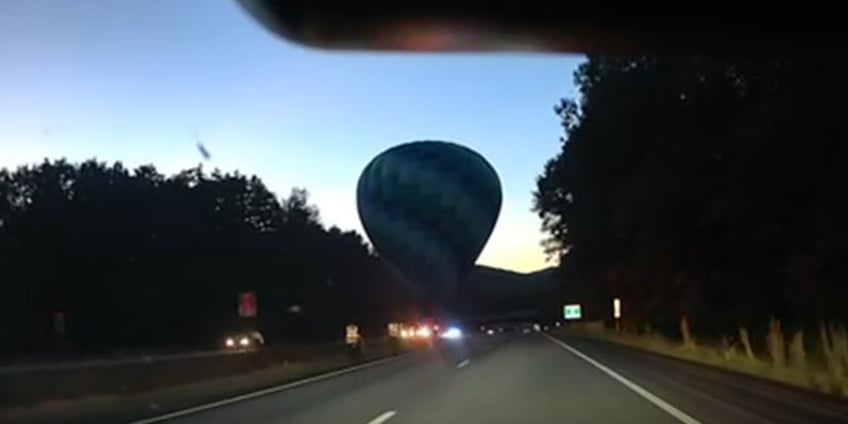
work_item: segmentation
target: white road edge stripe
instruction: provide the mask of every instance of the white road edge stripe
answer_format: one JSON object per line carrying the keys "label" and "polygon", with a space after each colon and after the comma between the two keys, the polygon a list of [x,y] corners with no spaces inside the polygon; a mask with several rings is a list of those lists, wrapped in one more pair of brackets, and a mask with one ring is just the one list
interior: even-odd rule
{"label": "white road edge stripe", "polygon": [[127,424],[153,424],[196,413],[217,408],[231,404],[268,395],[274,393],[332,378],[364,369],[400,360],[408,356],[408,354],[376,360],[365,363],[299,380],[257,391],[210,403],[176,411],[166,414],[136,421],[131,422]]}
{"label": "white road edge stripe", "polygon": [[592,365],[650,402],[667,413],[676,418],[681,422],[687,424],[701,424],[701,422],[673,406],[652,393],[633,382],[627,379],[604,365],[574,348],[564,342],[546,334],[543,334],[546,338]]}
{"label": "white road edge stripe", "polygon": [[456,366],[456,368],[462,368],[466,366],[470,363],[470,359],[464,359],[463,361],[459,362]]}
{"label": "white road edge stripe", "polygon": [[368,424],[380,424],[384,423],[396,415],[396,411],[387,411],[368,422]]}

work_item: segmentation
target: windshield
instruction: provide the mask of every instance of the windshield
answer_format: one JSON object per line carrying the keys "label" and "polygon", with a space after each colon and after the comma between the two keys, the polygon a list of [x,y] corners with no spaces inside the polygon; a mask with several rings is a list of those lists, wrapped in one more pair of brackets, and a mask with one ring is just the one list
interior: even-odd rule
{"label": "windshield", "polygon": [[735,58],[694,52],[690,55],[507,53],[430,53],[320,50],[284,39],[236,1],[67,2],[44,0],[10,1],[0,4],[0,274],[5,302],[0,311],[0,422],[204,422],[439,423],[466,422],[848,422],[848,334],[845,329],[846,191],[842,60],[829,53]]}

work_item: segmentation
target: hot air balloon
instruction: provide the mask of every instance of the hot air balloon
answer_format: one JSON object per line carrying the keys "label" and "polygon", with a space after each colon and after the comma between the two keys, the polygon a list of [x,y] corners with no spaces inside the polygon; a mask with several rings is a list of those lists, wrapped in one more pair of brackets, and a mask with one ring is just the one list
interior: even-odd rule
{"label": "hot air balloon", "polygon": [[357,185],[357,209],[364,229],[379,255],[420,292],[438,301],[450,298],[472,268],[493,230],[501,208],[502,196],[500,181],[494,169],[481,155],[461,145],[442,141],[416,141],[393,147],[377,155],[363,170]]}

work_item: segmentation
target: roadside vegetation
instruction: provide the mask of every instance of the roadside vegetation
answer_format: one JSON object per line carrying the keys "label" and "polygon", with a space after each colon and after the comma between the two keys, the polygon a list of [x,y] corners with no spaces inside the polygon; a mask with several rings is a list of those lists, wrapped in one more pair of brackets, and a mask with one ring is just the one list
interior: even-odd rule
{"label": "roadside vegetation", "polygon": [[559,303],[582,303],[586,320],[611,320],[613,298],[621,299],[624,332],[615,339],[710,362],[793,380],[828,391],[844,391],[848,357],[845,325],[848,320],[848,270],[843,262],[848,255],[848,146],[842,110],[833,103],[846,95],[838,58],[808,55],[767,60],[629,57],[606,58],[590,57],[573,75],[580,96],[564,100],[554,108],[564,128],[560,152],[546,164],[536,183],[535,208],[549,237],[545,245],[550,255],[559,261]]}
{"label": "roadside vegetation", "polygon": [[[151,165],[129,169],[120,163],[109,164],[92,160],[79,163],[47,159],[42,164],[0,170],[0,285],[4,294],[4,307],[0,309],[0,357],[81,354],[139,349],[201,349],[218,347],[227,332],[248,328],[260,329],[268,343],[341,340],[346,323],[355,322],[372,335],[383,335],[386,323],[402,313],[412,300],[408,292],[392,276],[358,233],[322,225],[318,209],[310,203],[307,190],[296,188],[282,198],[269,190],[259,177],[193,168],[166,177]],[[238,293],[254,291],[258,306],[256,318],[238,317]],[[64,318],[59,329],[54,319],[58,313]]]}
{"label": "roadside vegetation", "polygon": [[679,337],[672,337],[655,332],[648,326],[639,329],[624,325],[617,331],[605,325],[603,321],[569,324],[563,333],[568,335],[595,338],[677,358],[698,362],[833,395],[848,396],[848,333],[843,325],[821,324],[818,334],[806,334],[800,331],[789,333],[782,329],[780,321],[773,319],[768,322],[767,331],[752,336],[745,327],[738,327],[738,333],[714,338],[701,338],[691,333],[687,319],[681,318]]}

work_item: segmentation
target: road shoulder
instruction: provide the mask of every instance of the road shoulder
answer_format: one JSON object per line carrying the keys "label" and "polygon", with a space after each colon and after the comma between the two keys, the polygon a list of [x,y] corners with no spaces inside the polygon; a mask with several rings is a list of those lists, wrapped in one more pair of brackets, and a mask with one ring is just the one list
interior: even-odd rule
{"label": "road shoulder", "polygon": [[754,423],[807,422],[825,423],[848,422],[848,403],[844,399],[790,386],[712,366],[652,352],[608,341],[577,337],[557,337],[650,391],[704,422],[750,422]]}

